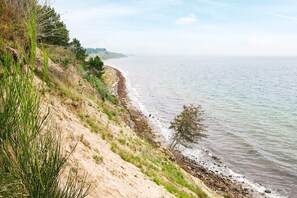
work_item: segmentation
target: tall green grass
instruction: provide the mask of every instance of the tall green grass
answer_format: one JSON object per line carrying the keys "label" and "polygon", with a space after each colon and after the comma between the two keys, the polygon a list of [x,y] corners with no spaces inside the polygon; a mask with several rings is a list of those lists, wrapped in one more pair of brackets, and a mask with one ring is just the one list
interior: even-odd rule
{"label": "tall green grass", "polygon": [[[85,177],[81,179],[76,174],[70,173],[65,182],[61,182],[61,175],[65,164],[69,156],[64,154],[59,133],[58,131],[48,125],[49,110],[41,111],[40,94],[38,89],[34,83],[34,76],[32,69],[34,68],[36,55],[36,2],[32,0],[32,6],[26,17],[24,22],[27,27],[27,45],[20,48],[17,58],[13,57],[9,51],[5,51],[5,45],[7,44],[2,42],[0,37],[0,47],[4,53],[0,54],[0,71],[1,75],[0,80],[0,137],[0,197],[20,197],[65,198],[79,198],[86,197],[90,191],[90,186],[86,184]],[[45,68],[47,68],[47,62],[45,61]],[[20,57],[25,57],[24,62]],[[77,181],[82,179],[82,183]]]}

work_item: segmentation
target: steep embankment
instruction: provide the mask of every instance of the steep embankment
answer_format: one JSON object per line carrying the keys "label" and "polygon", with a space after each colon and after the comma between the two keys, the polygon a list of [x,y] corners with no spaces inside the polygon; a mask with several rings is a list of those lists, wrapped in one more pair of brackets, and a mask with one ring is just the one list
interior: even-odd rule
{"label": "steep embankment", "polygon": [[[50,109],[51,114],[50,125],[62,134],[63,144],[66,152],[73,152],[67,163],[66,174],[70,171],[77,173],[82,177],[86,172],[87,176],[87,181],[94,187],[89,197],[203,197],[220,197],[217,194],[205,186],[201,181],[182,170],[178,165],[174,164],[162,150],[139,137],[135,132],[127,123],[130,116],[123,106],[119,105],[115,105],[108,102],[103,102],[98,94],[82,76],[83,71],[81,67],[71,65],[64,67],[49,61],[49,72],[46,80],[47,84],[42,102],[44,107]],[[107,84],[111,87],[116,84],[115,70],[107,70],[105,78]]]}

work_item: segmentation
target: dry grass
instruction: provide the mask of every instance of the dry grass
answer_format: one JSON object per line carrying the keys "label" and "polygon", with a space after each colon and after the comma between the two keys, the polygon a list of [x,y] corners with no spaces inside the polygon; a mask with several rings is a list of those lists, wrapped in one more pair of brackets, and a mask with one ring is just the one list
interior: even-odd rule
{"label": "dry grass", "polygon": [[27,28],[24,19],[26,19],[26,15],[28,14],[28,7],[24,5],[24,1],[18,0],[11,1],[7,0],[0,0],[0,36],[7,45],[16,49],[19,44],[25,45],[26,41],[26,34]]}

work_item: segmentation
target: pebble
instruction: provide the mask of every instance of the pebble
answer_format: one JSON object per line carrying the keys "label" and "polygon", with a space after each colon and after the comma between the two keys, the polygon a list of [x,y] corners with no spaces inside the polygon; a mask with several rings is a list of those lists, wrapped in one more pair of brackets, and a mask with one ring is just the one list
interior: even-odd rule
{"label": "pebble", "polygon": [[269,190],[265,190],[265,193],[271,193],[271,191]]}

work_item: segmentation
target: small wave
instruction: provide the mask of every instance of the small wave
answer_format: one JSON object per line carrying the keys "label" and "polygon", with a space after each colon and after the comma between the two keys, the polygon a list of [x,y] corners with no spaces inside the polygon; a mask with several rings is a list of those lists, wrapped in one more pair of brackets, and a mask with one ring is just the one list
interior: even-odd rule
{"label": "small wave", "polygon": [[281,195],[276,192],[277,191],[269,190],[263,186],[246,178],[243,174],[240,174],[234,171],[216,157],[206,149],[204,148],[200,148],[196,147],[195,149],[191,149],[183,148],[183,154],[187,156],[191,159],[195,161],[210,172],[219,176],[223,178],[229,179],[235,183],[237,183],[241,184],[244,188],[252,190],[252,194],[256,197],[263,198],[286,198],[286,196]]}

